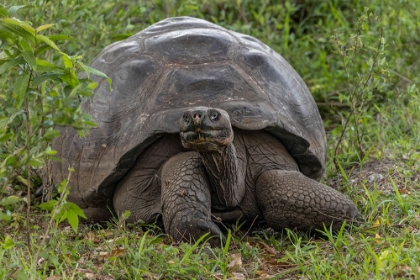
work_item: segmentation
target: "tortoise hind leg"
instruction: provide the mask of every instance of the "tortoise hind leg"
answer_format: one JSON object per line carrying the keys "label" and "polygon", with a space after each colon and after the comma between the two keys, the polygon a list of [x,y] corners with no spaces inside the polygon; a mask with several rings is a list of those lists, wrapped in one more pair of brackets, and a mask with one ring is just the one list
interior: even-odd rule
{"label": "tortoise hind leg", "polygon": [[123,179],[119,183],[114,193],[113,200],[113,207],[118,216],[127,210],[131,212],[130,216],[127,220],[127,222],[132,222],[141,221],[147,223],[155,223],[160,215],[161,214],[160,199],[160,182],[157,173],[157,169],[146,169],[137,163]]}
{"label": "tortoise hind leg", "polygon": [[177,241],[190,241],[191,238],[196,240],[206,233],[210,233],[211,236],[218,236],[209,240],[213,246],[219,244],[219,237],[223,235],[217,226],[211,219],[211,201],[210,188],[205,173],[201,157],[197,152],[183,152],[171,158],[163,165],[161,178],[162,186],[161,202],[164,226],[166,232],[172,236]]}
{"label": "tortoise hind leg", "polygon": [[113,216],[113,214],[109,209],[105,208],[96,208],[88,207],[90,208],[86,208],[82,209],[87,219],[82,221],[84,222],[91,223],[101,223],[109,221]]}
{"label": "tortoise hind leg", "polygon": [[343,194],[328,186],[311,179],[296,171],[271,170],[265,172],[260,175],[256,183],[257,201],[265,219],[272,228],[279,230],[283,228],[287,228],[303,230],[322,229],[324,223],[328,228],[332,223],[335,230],[340,228],[344,220],[354,220],[358,219],[360,215],[354,204]]}
{"label": "tortoise hind leg", "polygon": [[118,215],[122,214],[124,211],[128,210],[132,213],[126,222],[134,222],[140,220],[146,223],[158,223],[160,226],[161,208],[161,182],[159,178],[159,170],[164,163],[171,157],[182,151],[182,146],[179,142],[178,135],[172,134],[163,136],[143,151],[136,161],[134,165],[124,176],[119,182],[113,196],[113,205],[114,209]]}

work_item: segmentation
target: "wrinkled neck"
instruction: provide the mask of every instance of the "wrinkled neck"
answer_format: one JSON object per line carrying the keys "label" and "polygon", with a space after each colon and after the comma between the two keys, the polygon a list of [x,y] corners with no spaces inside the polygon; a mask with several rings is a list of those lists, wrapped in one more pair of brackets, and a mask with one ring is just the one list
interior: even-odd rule
{"label": "wrinkled neck", "polygon": [[207,152],[201,153],[203,159],[203,163],[206,169],[212,189],[212,207],[218,209],[228,209],[237,206],[243,198],[245,191],[244,180],[238,171],[238,162],[236,150],[233,144],[231,143],[224,148],[217,151]]}

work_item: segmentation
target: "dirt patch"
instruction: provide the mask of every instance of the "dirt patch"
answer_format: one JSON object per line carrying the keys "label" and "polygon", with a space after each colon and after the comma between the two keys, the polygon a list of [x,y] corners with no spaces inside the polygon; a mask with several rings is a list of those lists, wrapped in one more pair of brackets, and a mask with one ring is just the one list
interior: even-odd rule
{"label": "dirt patch", "polygon": [[[360,166],[356,166],[350,170],[347,171],[348,183],[351,187],[360,188],[363,186],[370,190],[378,190],[384,194],[390,194],[395,192],[393,182],[401,193],[407,193],[420,183],[420,170],[418,165],[410,166],[402,158],[400,161],[390,159],[378,160],[374,159]],[[345,184],[343,176],[338,175],[326,182],[327,184],[336,189],[340,190]]]}

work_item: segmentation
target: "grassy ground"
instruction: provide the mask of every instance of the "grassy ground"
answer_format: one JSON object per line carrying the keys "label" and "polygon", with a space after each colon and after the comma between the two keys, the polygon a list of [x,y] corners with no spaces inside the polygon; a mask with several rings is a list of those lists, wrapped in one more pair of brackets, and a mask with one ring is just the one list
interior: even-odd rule
{"label": "grassy ground", "polygon": [[[346,279],[420,279],[420,96],[418,91],[420,20],[419,1],[318,1],[302,0],[278,5],[276,1],[251,0],[233,1],[118,1],[59,1],[21,1],[13,0],[14,4],[32,4],[33,8],[24,8],[19,13],[19,18],[31,21],[34,26],[55,22],[56,32],[72,35],[75,39],[59,46],[68,54],[81,55],[89,62],[107,44],[134,34],[146,26],[169,16],[188,15],[205,18],[228,28],[255,36],[282,54],[303,77],[317,101],[326,125],[328,137],[328,166],[323,181],[347,194],[356,204],[365,219],[360,226],[334,233],[326,229],[319,234],[324,238],[314,238],[306,234],[288,230],[278,233],[265,229],[251,229],[238,225],[229,225],[228,243],[222,248],[209,248],[204,240],[195,244],[174,244],[171,239],[156,228],[139,225],[127,225],[122,221],[114,221],[103,227],[82,225],[76,233],[64,223],[55,225],[45,213],[36,208],[31,215],[31,247],[27,246],[23,214],[24,204],[15,209],[11,221],[0,223],[0,279],[191,279]],[[13,189],[19,194],[19,182]]]}

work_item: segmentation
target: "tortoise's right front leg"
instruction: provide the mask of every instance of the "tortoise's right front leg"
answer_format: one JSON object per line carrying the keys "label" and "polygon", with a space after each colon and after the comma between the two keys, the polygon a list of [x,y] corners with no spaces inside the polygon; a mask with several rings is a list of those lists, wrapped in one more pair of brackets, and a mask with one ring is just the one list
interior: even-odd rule
{"label": "tortoise's right front leg", "polygon": [[211,219],[211,198],[209,185],[202,162],[201,156],[196,152],[184,152],[170,158],[163,166],[161,175],[162,193],[161,198],[162,212],[165,231],[178,241],[190,241],[190,239],[196,240],[206,233],[210,233],[211,236],[217,236],[217,238],[212,238],[209,242],[213,245],[217,245],[222,234],[219,228]]}

